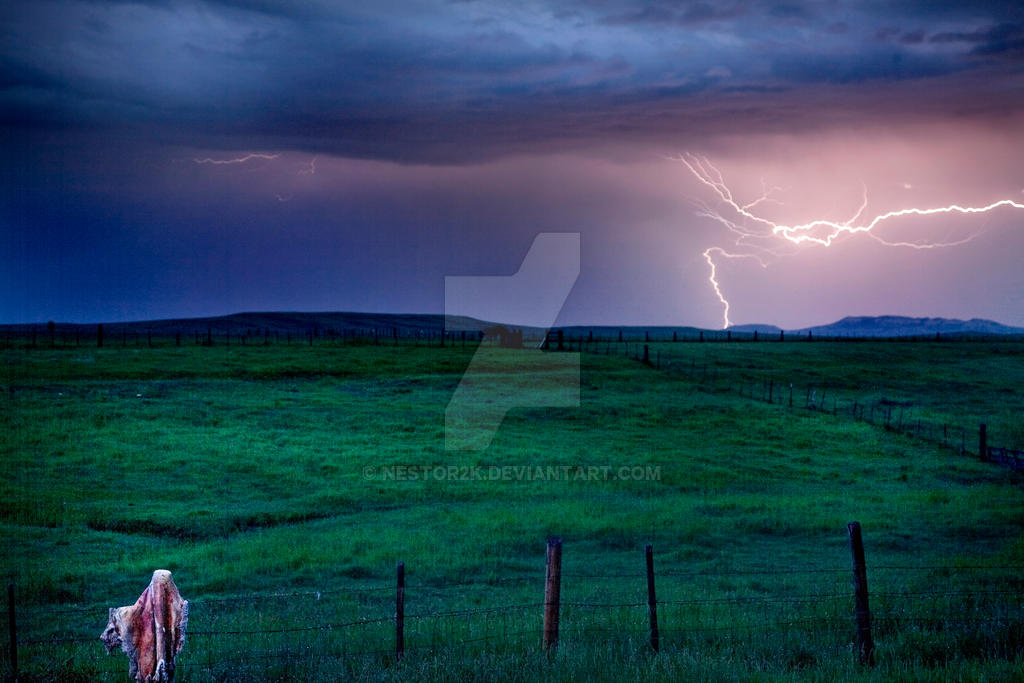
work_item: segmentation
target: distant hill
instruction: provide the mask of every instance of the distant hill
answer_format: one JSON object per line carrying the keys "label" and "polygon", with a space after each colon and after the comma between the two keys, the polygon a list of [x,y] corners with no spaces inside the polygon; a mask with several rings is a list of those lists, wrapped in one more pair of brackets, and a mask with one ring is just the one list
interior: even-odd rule
{"label": "distant hill", "polygon": [[1024,328],[1007,326],[993,321],[978,318],[967,320],[936,318],[916,318],[901,316],[850,316],[830,324],[796,330],[792,333],[805,335],[809,332],[818,336],[849,337],[889,337],[951,335],[1024,335]]}
{"label": "distant hill", "polygon": [[[445,316],[441,314],[399,314],[344,312],[245,312],[225,316],[104,323],[104,332],[111,340],[121,335],[183,336],[211,334],[217,336],[271,335],[301,337],[311,334],[322,336],[393,334],[403,337],[434,336],[443,330],[452,331],[482,332],[496,325],[492,322],[461,316]],[[785,336],[807,336],[866,338],[957,336],[1015,335],[1024,337],[1024,328],[1009,326],[983,319],[914,318],[901,316],[851,316],[827,325],[785,331]],[[565,326],[553,328],[563,332],[567,339],[608,341],[617,339],[661,341],[672,340],[725,340],[727,331],[681,326],[653,326]],[[748,339],[756,333],[766,338],[779,336],[780,328],[770,324],[748,324],[729,326],[728,339]],[[64,338],[80,335],[84,338],[95,335],[97,324],[55,323],[55,335]],[[47,323],[0,325],[0,335],[48,334]],[[543,339],[544,330],[531,327],[509,326],[522,331],[527,340]]]}
{"label": "distant hill", "polygon": [[750,333],[757,332],[760,334],[778,334],[782,329],[774,325],[762,324],[746,324],[744,325],[733,325],[728,328],[730,331],[744,333]]}
{"label": "distant hill", "polygon": [[591,337],[596,340],[616,340],[621,332],[623,340],[633,341],[648,338],[652,341],[660,341],[671,340],[674,335],[679,339],[697,339],[702,333],[713,334],[713,332],[693,327],[681,326],[561,326],[553,329],[563,331],[567,337],[574,339],[586,339]]}
{"label": "distant hill", "polygon": [[[493,324],[463,316],[446,317],[440,314],[397,314],[342,312],[245,312],[223,316],[124,322],[103,322],[105,333],[113,336],[126,332],[130,334],[152,334],[158,336],[204,334],[208,331],[217,335],[229,334],[236,336],[249,333],[288,334],[301,336],[313,331],[320,333],[351,331],[377,331],[388,333],[394,331],[403,336],[425,333],[436,334],[447,327],[447,331],[482,331]],[[77,330],[95,332],[97,324],[56,323],[54,331],[59,334],[73,333]],[[46,323],[31,324],[0,325],[0,330],[9,330],[15,333],[42,332],[47,329]]]}

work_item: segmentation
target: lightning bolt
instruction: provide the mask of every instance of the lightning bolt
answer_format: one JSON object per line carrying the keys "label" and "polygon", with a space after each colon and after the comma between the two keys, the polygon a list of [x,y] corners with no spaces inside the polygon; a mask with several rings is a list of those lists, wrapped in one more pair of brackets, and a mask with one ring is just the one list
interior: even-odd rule
{"label": "lightning bolt", "polygon": [[[193,157],[189,159],[176,159],[172,161],[191,161],[198,165],[238,165],[257,160],[269,161],[279,159],[282,153],[271,153],[251,152],[235,157],[225,158],[203,157]],[[310,176],[316,174],[317,168],[318,156],[314,156],[297,172],[301,176]],[[275,192],[274,196],[279,203],[290,202],[294,197],[294,192]],[[260,167],[255,167],[251,170],[255,170]]]}
{"label": "lightning bolt", "polygon": [[869,220],[860,222],[868,206],[867,187],[863,187],[861,201],[855,213],[845,221],[818,219],[802,224],[788,225],[775,222],[752,211],[760,205],[769,202],[782,204],[772,196],[783,188],[767,186],[762,180],[762,193],[752,201],[742,204],[737,201],[720,171],[708,159],[687,153],[670,159],[682,163],[699,182],[710,188],[718,198],[717,206],[694,200],[699,215],[721,223],[734,237],[734,246],[748,248],[748,253],[731,253],[720,247],[710,247],[702,253],[710,268],[709,281],[724,310],[724,328],[730,327],[729,304],[721,289],[713,253],[723,258],[755,258],[762,267],[767,267],[766,259],[780,256],[802,245],[829,247],[842,237],[863,234],[887,246],[917,249],[930,249],[958,246],[971,241],[977,234],[956,241],[930,242],[889,241],[872,232],[880,223],[907,216],[931,216],[945,214],[981,214],[1005,207],[1024,209],[1024,204],[1008,199],[1004,199],[980,207],[962,206],[958,204],[929,208],[912,207],[878,214]]}
{"label": "lightning bolt", "polygon": [[316,172],[316,164],[319,156],[314,156],[310,161],[307,168],[302,169],[298,170],[300,175],[314,175]]}
{"label": "lightning bolt", "polygon": [[280,154],[250,153],[240,157],[223,159],[217,159],[209,157],[201,158],[192,158],[191,160],[197,164],[211,164],[216,165],[239,164],[255,159],[271,160],[279,158]]}
{"label": "lightning bolt", "polygon": [[723,329],[728,328],[731,324],[729,317],[730,304],[723,294],[720,288],[717,278],[717,270],[715,262],[711,257],[711,253],[717,253],[722,257],[731,259],[744,258],[754,258],[763,268],[767,268],[767,263],[754,254],[736,254],[730,253],[719,247],[712,247],[704,250],[703,255],[708,264],[710,269],[709,280],[717,297],[724,307],[723,316],[724,322]]}

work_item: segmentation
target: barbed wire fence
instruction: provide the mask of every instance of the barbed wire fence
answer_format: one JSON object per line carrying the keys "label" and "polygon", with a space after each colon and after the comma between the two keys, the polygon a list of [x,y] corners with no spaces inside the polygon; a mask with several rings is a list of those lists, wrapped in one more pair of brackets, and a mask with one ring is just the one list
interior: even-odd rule
{"label": "barbed wire fence", "polygon": [[759,374],[757,369],[724,368],[705,362],[698,363],[696,357],[682,358],[650,347],[670,341],[692,342],[696,340],[623,340],[584,338],[559,338],[555,335],[547,340],[546,347],[551,350],[573,351],[625,357],[643,363],[672,377],[685,378],[707,392],[731,392],[747,399],[809,414],[828,415],[865,423],[957,451],[961,456],[971,456],[1018,471],[1024,471],[1024,450],[990,444],[986,422],[968,427],[938,418],[912,397],[850,396],[856,392],[830,384],[827,380],[812,382],[786,381],[767,371]]}
{"label": "barbed wire fence", "polygon": [[[876,656],[937,665],[962,658],[1014,660],[1024,655],[1024,566],[974,565],[866,565],[855,560],[851,567],[687,572],[655,569],[653,551],[648,545],[646,571],[597,573],[572,570],[552,569],[550,549],[544,574],[495,580],[405,583],[402,564],[396,583],[220,596],[198,596],[191,599],[186,645],[178,661],[178,680],[267,679],[334,679],[342,672],[352,675],[402,666],[405,660],[523,655],[591,647],[637,653],[686,652],[794,670],[845,657],[871,664]],[[0,662],[8,677],[20,672],[45,679],[124,680],[127,663],[122,655],[107,657],[99,640],[109,607],[125,603],[125,595],[92,605],[17,607],[11,585],[8,594],[10,644]],[[553,576],[560,586],[553,599],[550,589]],[[860,584],[858,571],[872,582]]]}
{"label": "barbed wire fence", "polygon": [[[556,351],[575,351],[603,355],[617,355],[641,361],[674,377],[685,377],[706,391],[728,391],[749,399],[791,409],[843,417],[939,445],[1020,471],[1024,469],[1024,449],[989,444],[980,438],[981,424],[966,426],[939,417],[932,411],[924,409],[914,397],[861,395],[823,380],[816,382],[787,381],[766,370],[727,368],[665,353],[650,346],[663,346],[668,342],[734,342],[740,345],[758,341],[758,333],[700,332],[681,336],[675,332],[652,335],[635,330],[606,337],[564,335],[564,330],[551,330],[541,339],[528,339],[529,345]],[[232,346],[289,345],[327,347],[362,346],[422,346],[472,348],[478,345],[501,345],[501,338],[477,330],[453,331],[426,329],[312,327],[300,333],[251,327],[210,328],[175,334],[145,330],[137,325],[109,325],[106,347]],[[8,326],[0,341],[0,349],[50,349],[105,345],[102,324],[97,334],[89,325],[61,325],[49,331],[37,325]],[[992,336],[948,335],[876,338],[805,337],[778,333],[779,341],[800,342],[842,342],[851,344],[880,341],[895,344],[937,341],[964,343],[991,340]],[[761,335],[761,343],[772,343],[773,335]],[[1007,337],[1006,341],[1021,342],[1020,337]]]}

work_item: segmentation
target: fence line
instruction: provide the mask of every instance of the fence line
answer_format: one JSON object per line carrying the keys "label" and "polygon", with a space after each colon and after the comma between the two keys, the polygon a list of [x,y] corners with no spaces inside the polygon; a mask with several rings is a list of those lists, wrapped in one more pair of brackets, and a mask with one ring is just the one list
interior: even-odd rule
{"label": "fence line", "polygon": [[[795,399],[794,385],[766,377],[760,381],[752,380],[747,372],[737,381],[732,372],[703,363],[698,367],[694,359],[684,364],[662,356],[660,349],[651,357],[649,345],[655,342],[677,342],[684,343],[726,341],[738,343],[780,341],[798,341],[799,337],[768,334],[700,332],[696,335],[652,336],[649,331],[630,337],[595,337],[592,332],[586,337],[566,337],[563,330],[551,330],[541,342],[545,349],[610,354],[625,356],[672,374],[686,376],[710,391],[736,391],[738,395],[754,400],[833,415],[884,427],[889,430],[959,450],[961,455],[969,454],[966,429],[962,426],[911,416],[909,402],[884,399],[868,401],[839,398],[834,392],[850,393],[808,383],[802,401]],[[285,344],[379,346],[446,346],[503,345],[504,336],[474,330],[454,331],[426,329],[312,327],[302,334],[250,327],[245,329],[194,329],[193,342],[196,346],[247,345],[246,340],[258,340],[248,345]],[[114,324],[103,333],[103,325],[59,326],[45,335],[33,326],[16,326],[15,338],[20,338],[24,348],[64,348],[87,345],[99,347],[118,345],[110,339],[119,339],[122,346],[130,346],[128,327]],[[801,344],[823,341],[863,342],[924,342],[938,340],[970,343],[974,337],[959,335],[951,337],[937,336],[854,338],[814,336]],[[189,345],[188,335],[153,332],[133,328],[131,333],[134,346],[164,347]],[[1020,471],[1024,470],[1024,451],[992,446],[992,451],[975,453],[979,458]],[[16,348],[8,325],[6,339],[0,348]],[[1024,337],[998,336],[1000,341],[1021,343]],[[989,342],[994,337],[981,335],[977,339]]]}
{"label": "fence line", "polygon": [[[268,662],[316,658],[344,661],[367,656],[383,656],[382,664],[409,656],[409,652],[467,649],[473,644],[490,643],[505,649],[530,636],[545,650],[568,638],[582,644],[601,634],[644,639],[653,652],[687,646],[678,638],[686,635],[775,634],[793,629],[823,646],[841,649],[857,634],[861,664],[872,665],[872,628],[884,639],[896,639],[903,624],[915,624],[915,630],[931,626],[963,642],[988,642],[987,651],[1008,656],[1024,656],[1024,595],[1013,589],[893,590],[877,577],[896,572],[934,571],[946,573],[961,571],[1019,572],[1020,565],[868,565],[854,552],[855,590],[815,590],[798,595],[740,595],[683,599],[663,596],[673,592],[673,579],[689,577],[719,578],[729,575],[849,575],[850,568],[785,569],[749,571],[655,572],[651,545],[644,548],[648,572],[604,574],[560,574],[561,543],[555,569],[549,551],[547,580],[539,576],[521,579],[536,582],[537,598],[544,587],[544,600],[405,613],[405,602],[418,600],[416,587],[403,585],[404,572],[400,571],[395,585],[325,590],[253,594],[222,599],[200,597],[193,602],[214,605],[237,600],[275,600],[285,596],[308,598],[314,604],[323,604],[328,596],[364,595],[387,598],[385,591],[397,591],[396,612],[383,614],[387,602],[371,602],[372,613],[360,618],[309,623],[310,609],[301,607],[290,613],[258,610],[258,625],[235,628],[213,628],[220,615],[197,610],[192,615],[194,629],[188,632],[195,658],[184,665],[210,671],[226,662],[257,660]],[[2,664],[16,673],[20,665],[39,663],[39,648],[94,645],[98,655],[98,635],[106,616],[106,607],[61,610],[15,609],[12,586],[9,591],[11,645]],[[96,630],[93,636],[17,638],[17,631],[43,616],[94,613],[87,627]],[[623,578],[635,599],[619,600],[586,599],[588,581]],[[224,650],[223,638],[246,638],[246,657],[240,661]],[[544,585],[556,576],[562,591],[585,589],[581,596],[561,599]],[[545,613],[544,627],[522,628],[522,618],[535,619]],[[446,583],[448,589],[470,586],[494,587],[483,581]],[[868,607],[867,569],[873,573],[876,584]],[[317,640],[296,643],[290,638],[318,633]],[[469,627],[472,620],[483,621],[483,635]],[[660,575],[660,597],[654,597],[654,576]],[[266,651],[253,651],[252,638],[262,641]],[[96,657],[76,650],[69,656],[92,660]],[[394,636],[394,649],[382,646]],[[931,605],[921,611],[912,605]],[[59,630],[75,630],[65,623]],[[965,633],[972,626],[983,631]],[[455,624],[446,630],[445,621]]]}
{"label": "fence line", "polygon": [[688,344],[708,342],[763,343],[783,342],[900,343],[921,343],[932,342],[973,343],[995,341],[1021,343],[1024,339],[1022,335],[950,334],[895,336],[848,337],[838,336],[803,336],[778,334],[704,331],[686,333],[644,330],[633,328],[625,335],[622,329],[608,336],[595,336],[592,332],[574,337],[557,328],[548,330],[546,335],[536,329],[525,335],[522,329],[497,326],[487,329],[450,330],[439,327],[401,327],[391,326],[341,327],[314,325],[283,328],[220,324],[216,326],[183,324],[179,327],[155,331],[140,323],[108,324],[61,324],[44,332],[35,324],[1,325],[0,348],[44,349],[93,347],[98,348],[210,346],[331,345],[422,345],[453,346],[482,343],[518,348],[524,345],[554,350],[598,351],[602,346],[607,350],[612,344],[634,347],[639,359],[644,344],[675,342]]}
{"label": "fence line", "polygon": [[839,417],[849,416],[853,420],[883,427],[887,430],[958,450],[961,455],[976,455],[980,460],[1003,465],[1017,471],[1024,471],[1024,451],[987,445],[984,422],[979,425],[980,438],[977,453],[972,453],[967,446],[967,430],[962,426],[923,420],[908,413],[912,402],[884,398],[872,401],[844,398],[834,395],[845,391],[811,383],[805,384],[803,401],[795,400],[795,385],[790,382],[776,382],[775,377],[766,377],[759,381],[751,379],[748,372],[741,372],[740,381],[735,381],[733,371],[697,363],[692,357],[689,363],[679,363],[671,359],[662,360],[660,350],[652,358],[648,344],[626,341],[614,343],[616,352],[612,354],[613,342],[589,341],[569,339],[563,342],[565,350],[600,354],[603,342],[605,355],[619,355],[676,376],[685,376],[706,391],[735,391],[739,396],[780,406]]}
{"label": "fence line", "polygon": [[987,446],[987,460],[1001,464],[1018,471],[1024,470],[1024,451],[999,447]]}

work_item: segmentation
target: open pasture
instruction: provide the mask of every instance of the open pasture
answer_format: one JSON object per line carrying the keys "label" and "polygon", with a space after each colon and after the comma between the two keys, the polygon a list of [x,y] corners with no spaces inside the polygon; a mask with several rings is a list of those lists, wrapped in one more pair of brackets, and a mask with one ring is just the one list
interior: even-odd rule
{"label": "open pasture", "polygon": [[[741,394],[739,380],[811,383],[845,395],[914,401],[935,418],[966,425],[988,419],[996,442],[1020,441],[1024,345],[1017,343],[657,343],[662,370],[603,352],[581,354],[580,408],[528,408],[511,412],[490,447],[481,453],[444,451],[444,411],[474,351],[473,347],[356,344],[8,349],[2,353],[2,573],[16,588],[22,679],[124,680],[125,657],[106,657],[98,640],[109,607],[133,602],[155,568],[168,568],[193,608],[178,680],[357,678],[665,679],[696,678],[943,680],[952,677],[1018,680],[1024,670],[1024,492],[1021,475],[962,455],[950,448],[826,411],[810,411]],[[875,612],[876,667],[864,670],[856,663],[847,521],[862,522]],[[562,636],[550,657],[540,651],[545,539],[564,538]],[[643,549],[654,545],[662,635],[659,655],[649,652]],[[395,567],[406,566],[406,657],[394,662]],[[710,384],[689,369],[706,365],[734,379]]]}

